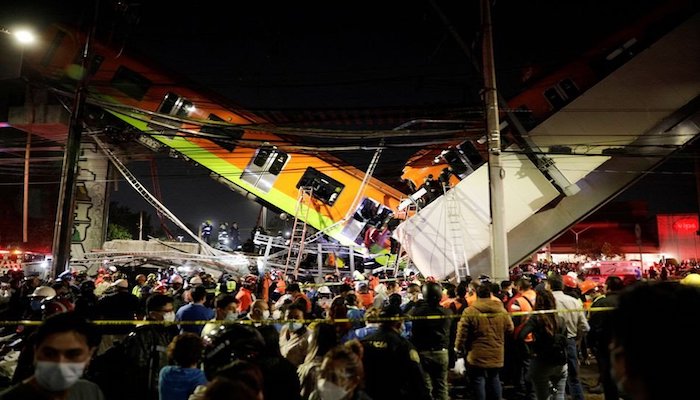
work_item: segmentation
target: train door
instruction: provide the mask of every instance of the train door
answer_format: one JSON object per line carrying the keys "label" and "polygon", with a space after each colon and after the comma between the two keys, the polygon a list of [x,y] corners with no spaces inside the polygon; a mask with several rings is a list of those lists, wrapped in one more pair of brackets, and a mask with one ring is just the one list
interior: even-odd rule
{"label": "train door", "polygon": [[163,114],[175,117],[155,116],[152,117],[148,127],[159,134],[168,135],[176,135],[179,129],[184,124],[177,118],[186,118],[194,109],[194,104],[190,101],[172,92],[167,92],[157,111],[159,114]]}
{"label": "train door", "polygon": [[282,170],[290,159],[290,155],[280,150],[273,146],[266,145],[261,147],[256,151],[255,155],[241,175],[241,179],[266,193],[270,191]]}

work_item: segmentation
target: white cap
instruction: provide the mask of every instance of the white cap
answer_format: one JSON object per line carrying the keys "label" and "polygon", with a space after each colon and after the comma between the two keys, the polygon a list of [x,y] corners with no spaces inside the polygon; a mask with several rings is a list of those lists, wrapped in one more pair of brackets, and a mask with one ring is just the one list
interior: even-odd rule
{"label": "white cap", "polygon": [[109,286],[115,286],[121,288],[128,288],[128,282],[127,280],[122,278],[123,279],[118,279]]}
{"label": "white cap", "polygon": [[197,276],[192,276],[194,277],[190,278],[189,283],[191,285],[199,284],[203,284],[201,277]]}
{"label": "white cap", "polygon": [[174,275],[172,276],[171,276],[169,281],[170,281],[171,285],[173,283],[183,283],[183,278],[179,275]]}

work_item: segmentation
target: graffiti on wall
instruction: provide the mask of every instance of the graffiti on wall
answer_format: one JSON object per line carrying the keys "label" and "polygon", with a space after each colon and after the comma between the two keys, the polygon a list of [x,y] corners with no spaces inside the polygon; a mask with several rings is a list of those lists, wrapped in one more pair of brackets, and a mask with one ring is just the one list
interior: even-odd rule
{"label": "graffiti on wall", "polygon": [[75,257],[101,247],[103,243],[105,229],[104,224],[106,208],[106,184],[108,169],[108,162],[97,149],[95,144],[89,143],[82,143],[79,164],[79,173],[76,185],[75,194],[76,201],[71,248],[71,256]]}

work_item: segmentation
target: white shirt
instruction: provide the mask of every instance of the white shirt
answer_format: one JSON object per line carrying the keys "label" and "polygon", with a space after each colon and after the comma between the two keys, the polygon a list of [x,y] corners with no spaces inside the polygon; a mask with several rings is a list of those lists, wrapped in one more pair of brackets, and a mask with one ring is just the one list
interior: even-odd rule
{"label": "white shirt", "polygon": [[565,321],[567,329],[567,337],[572,339],[589,331],[590,327],[583,311],[580,301],[571,296],[564,294],[563,291],[552,291],[553,295],[556,301],[556,310],[581,310],[579,311],[567,311],[558,314]]}

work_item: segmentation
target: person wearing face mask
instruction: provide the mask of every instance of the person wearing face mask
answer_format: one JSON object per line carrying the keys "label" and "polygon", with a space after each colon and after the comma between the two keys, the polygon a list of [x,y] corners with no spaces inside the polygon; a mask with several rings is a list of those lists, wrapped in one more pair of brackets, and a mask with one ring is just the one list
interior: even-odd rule
{"label": "person wearing face mask", "polygon": [[329,351],[324,357],[320,369],[316,389],[311,393],[310,400],[372,400],[362,389],[364,381],[364,368],[361,358],[362,350],[362,346],[358,341],[354,340],[343,345],[338,346]]}
{"label": "person wearing face mask", "polygon": [[279,342],[281,354],[291,362],[295,368],[302,364],[306,356],[308,349],[308,344],[309,330],[303,325],[304,315],[304,310],[303,305],[296,303],[289,305],[285,312],[285,318],[288,322],[281,328]]}
{"label": "person wearing face mask", "polygon": [[255,301],[254,301],[251,307],[251,311],[246,315],[246,318],[253,321],[253,325],[257,327],[262,325],[262,321],[270,319],[270,313],[269,306],[266,301],[260,299]]}
{"label": "person wearing face mask", "polygon": [[[151,399],[157,397],[158,381],[158,376],[160,369],[168,364],[167,351],[168,346],[176,335],[177,331],[174,324],[150,323],[139,326],[131,332],[124,342],[124,352],[132,367],[126,372],[127,376],[123,382],[129,382],[129,385],[124,385],[130,394],[121,397],[132,399]],[[156,294],[149,297],[146,304],[147,314],[144,321],[155,322],[161,321],[174,323],[175,317],[172,298],[166,295]]]}
{"label": "person wearing face mask", "polygon": [[97,385],[81,378],[89,362],[99,343],[100,338],[94,326],[73,312],[69,312],[56,315],[47,319],[36,331],[34,350],[35,370],[31,377],[18,384],[7,389],[0,394],[0,400],[18,400],[23,399],[50,400],[85,399],[104,400],[104,395]]}
{"label": "person wearing face mask", "polygon": [[[214,321],[225,321],[230,323],[237,320],[239,316],[237,309],[238,307],[238,303],[234,295],[224,294],[218,297],[215,301],[215,314]],[[223,324],[215,322],[211,322],[206,324],[202,330],[201,335],[203,337],[207,336],[213,331],[219,328]]]}

